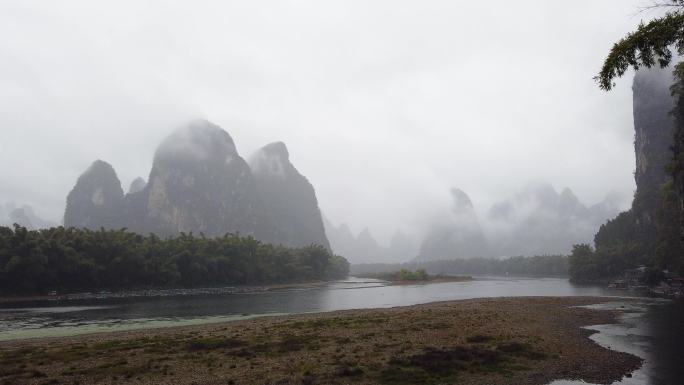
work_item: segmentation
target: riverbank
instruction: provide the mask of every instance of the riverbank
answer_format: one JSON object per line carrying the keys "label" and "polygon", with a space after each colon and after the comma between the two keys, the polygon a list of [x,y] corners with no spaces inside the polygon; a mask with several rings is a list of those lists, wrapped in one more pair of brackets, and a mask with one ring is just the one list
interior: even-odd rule
{"label": "riverbank", "polygon": [[610,383],[637,368],[642,360],[634,356],[602,348],[587,338],[591,333],[580,326],[615,322],[615,313],[574,307],[609,301],[610,299],[581,297],[553,298],[530,297],[464,300],[386,309],[356,310],[265,318],[227,323],[87,335],[66,338],[11,341],[0,343],[0,383],[17,384],[75,383],[88,384],[134,383],[139,384],[249,384],[253,383],[306,384],[362,383],[367,384],[449,383],[458,380],[458,384],[545,384],[557,378],[580,379],[595,383]]}
{"label": "riverbank", "polygon": [[91,292],[82,292],[48,295],[0,296],[0,304],[7,304],[27,302],[66,301],[93,300],[119,298],[162,297],[200,296],[211,295],[242,294],[264,293],[263,292],[286,290],[297,290],[321,288],[338,281],[313,281],[311,282],[305,282],[259,285],[249,285],[214,287],[196,288],[160,288]]}

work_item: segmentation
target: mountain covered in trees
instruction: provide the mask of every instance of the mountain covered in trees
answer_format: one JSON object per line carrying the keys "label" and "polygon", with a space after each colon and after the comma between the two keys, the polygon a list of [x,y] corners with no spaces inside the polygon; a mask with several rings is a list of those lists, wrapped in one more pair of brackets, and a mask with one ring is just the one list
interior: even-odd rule
{"label": "mountain covered in trees", "polygon": [[65,227],[87,228],[92,230],[125,228],[143,234],[152,233],[164,237],[191,232],[209,237],[221,236],[227,233],[251,235],[262,241],[294,247],[316,244],[329,248],[313,186],[296,169],[290,161],[288,151],[282,142],[263,147],[253,156],[250,164],[240,156],[232,139],[225,130],[205,120],[197,120],[172,133],[157,147],[148,180],[136,179],[125,194],[113,167],[100,159],[81,175],[68,197],[64,218]]}
{"label": "mountain covered in trees", "polygon": [[600,203],[589,206],[584,205],[568,187],[559,193],[548,183],[530,184],[510,198],[493,204],[488,210],[483,218],[478,218],[474,205],[468,195],[460,189],[452,189],[452,206],[448,216],[439,218],[428,228],[421,245],[417,261],[442,260],[482,257],[499,257],[503,256],[565,254],[569,253],[573,243],[589,242],[600,224],[618,213],[619,209],[619,198],[611,193]]}
{"label": "mountain covered in trees", "polygon": [[607,279],[619,275],[626,269],[643,265],[684,273],[681,239],[681,221],[680,214],[682,205],[674,186],[672,173],[674,169],[673,150],[676,146],[677,121],[676,116],[677,106],[671,88],[675,82],[671,68],[644,68],[636,72],[633,82],[633,110],[635,137],[634,141],[636,164],[635,173],[636,189],[631,208],[603,224],[595,236],[594,249],[589,245],[579,245],[574,248],[570,264],[570,275],[576,281],[590,281]]}

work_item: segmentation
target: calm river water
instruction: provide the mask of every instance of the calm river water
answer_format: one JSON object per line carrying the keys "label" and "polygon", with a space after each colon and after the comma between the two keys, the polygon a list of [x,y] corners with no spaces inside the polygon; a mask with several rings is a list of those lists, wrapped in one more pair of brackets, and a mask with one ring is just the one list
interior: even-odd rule
{"label": "calm river water", "polygon": [[[402,306],[439,301],[485,297],[520,296],[625,296],[625,291],[611,291],[597,287],[574,286],[565,279],[508,279],[494,278],[463,282],[454,282],[419,285],[385,286],[379,281],[351,278],[319,288],[295,289],[239,294],[154,297],[112,298],[108,299],[0,304],[0,340],[69,335],[107,331],[186,325],[242,319],[260,316],[366,308]],[[618,384],[635,385],[684,384],[684,304],[644,299],[625,314],[621,324],[596,327],[600,332],[592,337],[597,343],[639,355],[646,360],[644,367]],[[581,384],[581,382],[557,381],[552,385]]]}

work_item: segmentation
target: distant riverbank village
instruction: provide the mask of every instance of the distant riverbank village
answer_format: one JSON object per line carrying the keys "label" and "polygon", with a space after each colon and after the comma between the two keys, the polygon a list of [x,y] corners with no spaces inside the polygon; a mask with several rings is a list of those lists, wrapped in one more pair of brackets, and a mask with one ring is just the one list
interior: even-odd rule
{"label": "distant riverbank village", "polygon": [[636,268],[625,270],[620,278],[615,279],[609,283],[608,287],[614,289],[626,290],[643,291],[647,292],[655,296],[671,298],[680,298],[684,297],[684,277],[679,276],[666,270],[662,271],[657,271],[642,265]]}

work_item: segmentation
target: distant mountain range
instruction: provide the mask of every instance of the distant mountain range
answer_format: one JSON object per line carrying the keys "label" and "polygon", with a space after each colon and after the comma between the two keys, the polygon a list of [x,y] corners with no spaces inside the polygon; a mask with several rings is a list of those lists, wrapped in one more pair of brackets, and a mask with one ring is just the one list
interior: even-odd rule
{"label": "distant mountain range", "polygon": [[445,260],[478,257],[530,256],[550,254],[567,255],[574,243],[593,243],[593,237],[600,225],[619,212],[622,198],[615,194],[610,194],[600,203],[590,206],[583,204],[568,187],[559,193],[548,183],[530,184],[510,198],[493,204],[480,219],[467,192],[457,188],[451,189],[451,207],[444,207],[440,215],[427,224],[420,232],[420,237],[409,236],[399,230],[394,234],[388,246],[379,245],[367,227],[355,236],[345,222],[336,227],[328,220],[324,220],[326,232],[333,251],[346,257],[352,264],[371,263],[401,263],[411,261]]}
{"label": "distant mountain range", "polygon": [[331,247],[334,252],[343,256],[352,264],[369,263],[395,263],[405,261],[415,257],[418,249],[415,241],[408,235],[398,230],[393,235],[388,246],[381,246],[373,236],[368,228],[364,228],[358,235],[354,235],[347,224],[343,223],[338,226],[333,225],[329,220],[324,219],[325,228]]}
{"label": "distant mountain range", "polygon": [[135,179],[125,194],[114,168],[104,161],[97,160],[80,176],[68,196],[64,219],[65,226],[72,227],[119,229],[124,227],[137,232],[171,236],[182,232],[218,236],[230,233],[250,235],[265,242],[295,247],[316,244],[329,247],[313,186],[296,169],[289,160],[289,154],[284,143],[278,142],[267,145],[255,153],[247,163],[238,153],[231,137],[225,130],[205,120],[197,120],[171,134],[157,148],[147,184],[142,178]]}
{"label": "distant mountain range", "polygon": [[[143,178],[136,178],[125,193],[114,167],[98,159],[81,175],[68,195],[63,224],[70,227],[117,229],[124,228],[137,232],[168,236],[191,232],[211,237],[232,233],[251,235],[264,242],[294,247],[319,244],[345,257],[352,263],[390,263],[462,258],[552,254],[567,254],[574,243],[591,243],[599,226],[619,212],[620,199],[612,194],[594,206],[584,205],[568,187],[558,192],[548,183],[532,184],[508,199],[493,204],[480,219],[468,194],[457,188],[451,190],[451,207],[444,207],[441,216],[419,231],[420,237],[396,231],[387,246],[380,245],[367,228],[355,235],[344,222],[337,226],[322,218],[314,188],[292,163],[286,145],[280,141],[263,146],[246,160],[240,156],[230,135],[220,127],[205,120],[196,120],[173,132],[157,147],[147,183]],[[39,218],[29,206],[0,205],[0,224],[18,223],[30,228],[42,228],[58,225]]]}
{"label": "distant mountain range", "polygon": [[29,229],[39,229],[57,226],[57,223],[43,219],[36,214],[31,206],[25,204],[19,207],[18,207],[13,203],[6,203],[0,206],[0,225],[7,226],[11,226],[16,223]]}
{"label": "distant mountain range", "polygon": [[568,187],[558,193],[548,182],[530,185],[509,199],[496,203],[490,207],[484,221],[477,217],[472,203],[466,193],[458,189],[452,189],[453,203],[452,214],[446,223],[442,220],[431,227],[427,232],[421,244],[417,260],[432,260],[477,257],[492,257],[526,255],[559,254],[568,254],[573,244],[584,243],[593,243],[593,236],[601,224],[618,213],[620,198],[612,193],[597,205],[585,206]]}

